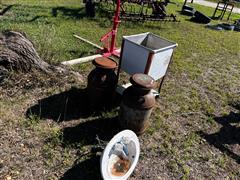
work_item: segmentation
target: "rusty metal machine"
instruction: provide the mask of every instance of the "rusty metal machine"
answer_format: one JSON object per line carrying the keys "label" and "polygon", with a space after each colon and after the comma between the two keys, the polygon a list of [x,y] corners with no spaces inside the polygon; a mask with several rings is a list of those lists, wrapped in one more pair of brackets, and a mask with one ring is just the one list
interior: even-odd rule
{"label": "rusty metal machine", "polygon": [[[176,15],[167,13],[167,5],[170,3],[174,3],[167,0],[158,1],[152,0],[123,0],[125,1],[121,1],[120,16],[122,20],[139,21],[163,21],[167,22],[169,21],[176,22],[180,22],[177,19]],[[100,1],[100,9],[104,11],[106,11],[110,13],[113,13],[116,5],[116,2],[111,0]]]}

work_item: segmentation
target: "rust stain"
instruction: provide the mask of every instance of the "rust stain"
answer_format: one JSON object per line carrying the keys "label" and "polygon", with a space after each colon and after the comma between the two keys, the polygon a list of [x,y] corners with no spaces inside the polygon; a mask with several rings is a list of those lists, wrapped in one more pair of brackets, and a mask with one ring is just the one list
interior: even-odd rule
{"label": "rust stain", "polygon": [[112,175],[117,176],[122,176],[126,174],[130,168],[130,164],[131,164],[129,160],[121,158],[113,165],[113,168],[112,166],[111,171]]}

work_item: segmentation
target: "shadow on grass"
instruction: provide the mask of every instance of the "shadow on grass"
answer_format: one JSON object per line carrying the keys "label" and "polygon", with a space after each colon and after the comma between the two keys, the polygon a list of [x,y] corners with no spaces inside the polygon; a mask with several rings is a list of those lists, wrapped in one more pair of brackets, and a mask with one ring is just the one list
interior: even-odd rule
{"label": "shadow on grass", "polygon": [[4,9],[0,11],[0,16],[2,16],[7,12],[14,6],[12,5],[10,5],[4,8]]}
{"label": "shadow on grass", "polygon": [[71,169],[70,169],[66,172],[64,174],[59,180],[75,180],[79,179],[86,180],[97,180],[101,179],[100,166],[100,158],[97,156],[92,156],[86,160],[83,161],[79,163],[75,163]]}
{"label": "shadow on grass", "polygon": [[81,89],[73,88],[69,90],[58,94],[53,95],[43,99],[39,100],[37,104],[32,106],[27,110],[26,115],[28,117],[33,116],[37,116],[41,118],[42,119],[51,119],[58,122],[81,118],[86,118],[93,114],[94,113],[90,111],[88,107],[87,98],[87,93],[86,89]]}
{"label": "shadow on grass", "polygon": [[218,16],[213,17],[212,15],[211,19],[214,20],[220,20],[221,16],[220,14],[219,16]]}
{"label": "shadow on grass", "polygon": [[33,22],[38,20],[42,18],[47,18],[49,16],[40,15],[38,15],[34,17],[30,20],[26,22]]}
{"label": "shadow on grass", "polygon": [[[85,122],[78,125],[74,127],[68,127],[63,130],[62,136],[62,140],[63,146],[69,146],[74,147],[74,144],[80,144],[81,146],[90,145],[95,145],[96,148],[99,144],[101,148],[104,148],[107,142],[116,134],[121,130],[118,124],[118,117],[101,119],[102,118]],[[59,180],[69,180],[82,179],[86,180],[91,179],[101,179],[100,166],[100,158],[94,154],[88,158],[83,160],[79,163],[74,163],[74,165],[67,171],[64,174]],[[82,157],[81,155],[81,159],[83,159]]]}
{"label": "shadow on grass", "polygon": [[210,145],[212,145],[221,151],[226,154],[233,159],[239,164],[240,164],[240,154],[236,154],[234,151],[234,147],[230,148],[225,145],[235,145],[239,144],[240,146],[240,127],[239,127],[236,125],[240,123],[240,114],[238,113],[230,112],[230,114],[225,116],[219,117],[215,117],[214,120],[218,123],[222,125],[222,126],[218,132],[211,134],[204,133],[203,131],[198,132],[202,138],[203,137]]}
{"label": "shadow on grass", "polygon": [[74,8],[58,7],[54,7],[56,8],[52,8],[52,15],[53,17],[57,17],[59,13],[59,12],[63,14],[63,16],[66,16],[77,19],[82,19],[80,18],[86,17],[85,11],[84,8]]}
{"label": "shadow on grass", "polygon": [[82,146],[87,145],[93,145],[98,144],[97,138],[98,138],[102,141],[108,141],[116,134],[121,130],[119,127],[118,121],[118,117],[115,117],[111,118],[100,118],[95,120],[91,120],[80,124],[74,127],[68,127],[64,129],[62,135],[63,135],[62,139],[64,147],[65,146],[69,146],[80,143]]}
{"label": "shadow on grass", "polygon": [[[67,121],[75,119],[92,117],[101,115],[102,113],[111,111],[119,105],[121,97],[117,95],[111,98],[107,97],[112,100],[107,100],[103,103],[99,100],[97,101],[92,99],[91,104],[93,106],[90,106],[87,89],[70,88],[70,90],[56,94],[50,96],[42,99],[38,100],[38,103],[34,105],[27,109],[26,114],[27,118],[36,116],[42,119],[49,119],[53,120],[57,122]],[[96,98],[98,96],[93,96]]]}
{"label": "shadow on grass", "polygon": [[71,56],[79,57],[83,57],[87,55],[89,52],[88,51],[76,50],[69,50],[68,53],[72,55]]}
{"label": "shadow on grass", "polygon": [[205,24],[207,23],[202,23],[195,20],[194,17],[190,17],[190,18],[184,20],[186,21],[198,24]]}
{"label": "shadow on grass", "polygon": [[[32,4],[26,5],[17,4],[13,5],[10,5],[5,8],[1,11],[0,12],[0,16],[4,15],[7,11],[8,11],[14,6],[13,14],[17,13],[19,15],[14,19],[8,19],[11,20],[13,22],[18,22],[22,23],[33,22],[40,19],[44,19],[45,21],[49,20],[50,17],[66,17],[74,19],[80,19],[84,17],[86,17],[85,8],[77,8],[57,7],[48,7],[36,5],[30,5]],[[50,15],[49,13],[50,10]],[[43,14],[44,12],[44,16]]]}
{"label": "shadow on grass", "polygon": [[[52,119],[58,122],[61,121],[67,121],[73,119],[82,118],[93,117],[92,112],[89,111],[87,100],[87,94],[86,89],[81,89],[73,88],[68,91],[53,95],[49,97],[42,99],[35,105],[29,108],[26,113],[26,116],[37,115],[41,118],[48,119]],[[111,118],[105,118],[101,116],[93,120],[87,119],[83,120],[80,124],[72,127],[66,127],[62,129],[61,138],[61,145],[64,147],[70,147],[75,149],[79,148],[79,144],[82,148],[87,145],[91,145],[93,147],[100,147],[101,150],[112,137],[120,131],[118,123],[118,117],[114,114],[108,114],[108,116],[115,116]],[[81,156],[80,160],[73,165],[60,179],[63,180],[74,179],[101,179],[99,166],[100,162],[99,157],[93,156],[95,153],[90,153],[93,154],[91,157],[85,155]]]}

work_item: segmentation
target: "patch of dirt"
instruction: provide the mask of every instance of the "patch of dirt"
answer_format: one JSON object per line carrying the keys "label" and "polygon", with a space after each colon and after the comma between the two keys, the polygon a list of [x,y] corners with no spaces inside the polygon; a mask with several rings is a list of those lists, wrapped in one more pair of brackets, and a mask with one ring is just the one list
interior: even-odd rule
{"label": "patch of dirt", "polygon": [[[109,140],[120,130],[118,124],[118,111],[117,107],[110,111],[92,112],[88,109],[86,86],[88,69],[85,67],[83,77],[73,72],[69,73],[60,72],[47,74],[36,70],[30,73],[12,72],[1,81],[0,88],[0,179],[59,179],[63,180],[70,179],[101,179],[99,163],[100,159],[99,155]],[[141,152],[138,164],[133,174],[129,179],[133,180],[146,179],[214,179],[230,178],[237,179],[240,175],[240,104],[238,83],[238,71],[223,71],[219,61],[213,67],[208,68],[194,81],[185,74],[172,75],[171,71],[166,79],[162,93],[152,114],[147,132],[140,136]]]}
{"label": "patch of dirt", "polygon": [[[76,73],[73,72],[68,74],[59,72],[47,73],[36,71],[34,71],[30,73],[26,73],[16,72],[12,71],[9,75],[5,77],[3,81],[0,82],[0,89],[1,95],[6,95],[4,96],[12,97],[25,94],[37,94],[36,90],[37,91],[41,91],[40,94],[43,91],[47,91],[52,87],[64,87],[73,85],[75,83],[81,83],[82,81],[82,77],[80,74]],[[71,72],[70,69],[69,72]]]}
{"label": "patch of dirt", "polygon": [[[19,74],[13,73],[1,85],[0,108],[0,133],[0,170],[2,179],[42,179],[48,178],[57,179],[100,179],[99,156],[91,149],[98,148],[99,153],[111,137],[119,131],[117,123],[117,112],[94,114],[87,111],[86,95],[84,89],[87,85],[70,76],[50,76],[43,74]],[[163,97],[157,102],[164,105],[157,105],[151,119],[150,128],[157,128],[140,136],[141,148],[141,155],[137,166],[130,179],[178,179],[186,177],[193,179],[197,177],[218,179],[224,177],[239,177],[239,156],[239,110],[238,103],[230,105],[233,112],[221,117],[210,117],[202,112],[193,112],[178,114],[171,114]],[[97,139],[104,140],[103,144]]]}

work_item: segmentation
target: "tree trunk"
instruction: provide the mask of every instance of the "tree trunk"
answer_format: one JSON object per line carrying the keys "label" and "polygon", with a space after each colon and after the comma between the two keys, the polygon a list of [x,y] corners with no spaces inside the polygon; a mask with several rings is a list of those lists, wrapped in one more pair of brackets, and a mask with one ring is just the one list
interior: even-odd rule
{"label": "tree trunk", "polygon": [[11,31],[7,31],[7,32],[0,33],[0,65],[2,70],[4,68],[9,71],[12,70],[24,72],[28,72],[34,70],[40,70],[46,72],[50,71],[50,65],[41,59],[35,49],[33,43],[29,40],[27,39],[25,35],[18,32]]}
{"label": "tree trunk", "polygon": [[[36,51],[32,42],[27,38],[25,34],[17,32],[11,31],[8,31],[0,33],[0,83],[5,79],[11,71],[19,72],[27,74],[33,76],[35,79],[39,74],[44,74],[48,76],[48,80],[51,77],[58,77],[57,81],[62,81],[63,77],[66,78],[72,76],[78,81],[82,81],[82,76],[76,72],[75,72],[64,66],[54,66],[49,64],[41,59]],[[35,73],[39,71],[41,73]],[[14,78],[18,79],[15,76]]]}

